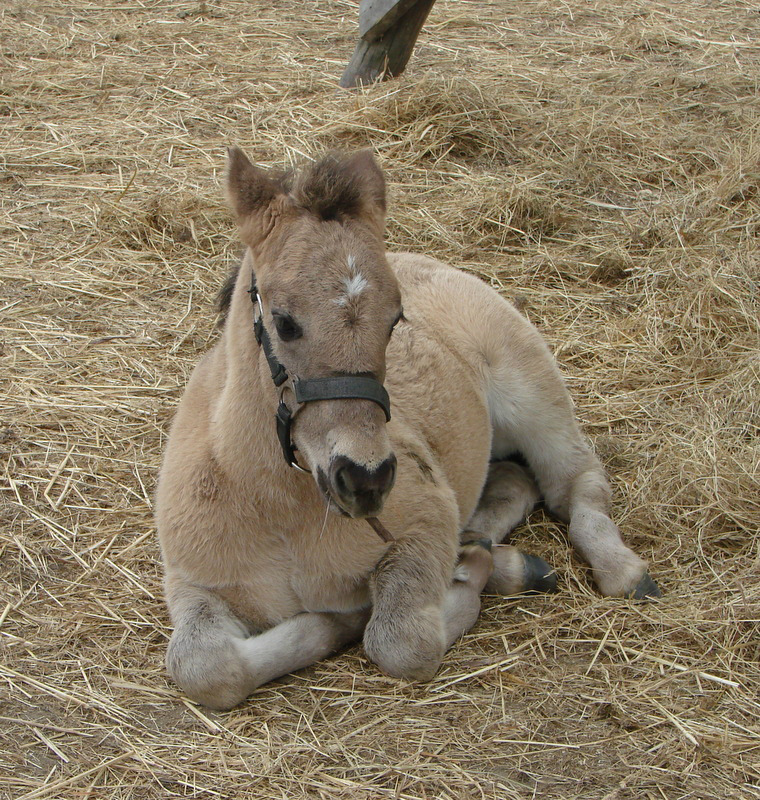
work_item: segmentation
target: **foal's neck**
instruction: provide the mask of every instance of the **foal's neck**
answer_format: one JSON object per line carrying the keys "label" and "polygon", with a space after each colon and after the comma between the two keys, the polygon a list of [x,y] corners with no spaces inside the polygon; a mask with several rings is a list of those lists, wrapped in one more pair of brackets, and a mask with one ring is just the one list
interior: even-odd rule
{"label": "foal's neck", "polygon": [[275,414],[279,398],[277,390],[273,383],[263,350],[258,344],[254,335],[254,310],[248,291],[253,260],[248,252],[242,263],[232,298],[221,344],[224,349],[225,369],[224,383],[215,415],[216,437],[226,460],[230,461],[236,473],[251,472],[251,479],[261,480],[262,470],[265,475],[291,472],[284,460],[275,431]]}

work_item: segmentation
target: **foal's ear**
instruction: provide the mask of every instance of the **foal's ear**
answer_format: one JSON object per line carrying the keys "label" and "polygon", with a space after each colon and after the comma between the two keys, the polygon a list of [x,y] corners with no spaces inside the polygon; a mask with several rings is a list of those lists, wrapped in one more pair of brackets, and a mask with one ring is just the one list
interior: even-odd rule
{"label": "foal's ear", "polygon": [[359,213],[376,227],[381,236],[384,230],[386,206],[386,196],[385,179],[381,169],[375,160],[370,150],[361,150],[349,158],[347,163],[349,170],[357,176],[360,188],[360,204]]}
{"label": "foal's ear", "polygon": [[265,172],[252,164],[240,148],[231,146],[228,151],[226,190],[227,197],[238,218],[238,222],[241,227],[241,235],[246,244],[255,246],[265,237],[271,222],[265,219],[266,212],[271,209],[276,199],[284,199],[286,195],[282,186]]}

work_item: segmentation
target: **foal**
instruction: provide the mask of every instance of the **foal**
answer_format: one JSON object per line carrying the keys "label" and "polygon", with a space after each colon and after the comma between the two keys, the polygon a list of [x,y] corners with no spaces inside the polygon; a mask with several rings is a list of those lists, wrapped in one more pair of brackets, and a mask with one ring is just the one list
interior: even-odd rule
{"label": "foal", "polygon": [[[166,573],[166,596],[174,627],[167,655],[169,673],[191,698],[218,710],[235,706],[262,683],[305,666],[362,636],[366,653],[386,674],[420,681],[433,677],[447,648],[476,622],[482,589],[504,593],[553,588],[554,580],[545,561],[498,544],[542,496],[549,510],[569,523],[569,536],[604,595],[641,597],[659,595],[643,561],[625,546],[608,514],[609,490],[602,468],[579,433],[568,394],[549,350],[531,324],[482,281],[422,255],[386,254],[384,244],[385,178],[368,152],[320,161],[295,178],[277,180],[254,167],[239,149],[229,153],[227,188],[247,251],[230,293],[227,319],[220,341],[196,366],[174,419],[159,480],[156,514]],[[366,520],[393,533],[391,542],[378,537]],[[519,453],[527,468],[505,458]]]}

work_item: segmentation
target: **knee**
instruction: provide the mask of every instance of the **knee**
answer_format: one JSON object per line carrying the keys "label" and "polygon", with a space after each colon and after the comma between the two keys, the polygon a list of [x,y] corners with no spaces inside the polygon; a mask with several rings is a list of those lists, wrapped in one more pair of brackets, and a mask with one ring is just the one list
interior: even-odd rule
{"label": "knee", "polygon": [[368,656],[384,673],[393,677],[414,681],[428,681],[434,676],[442,660],[445,650],[445,635],[442,615],[439,607],[429,607],[405,613],[403,609],[398,609],[396,615],[387,618],[374,615],[367,626],[364,637],[364,646]]}
{"label": "knee", "polygon": [[191,700],[215,710],[229,710],[243,701],[254,688],[244,668],[243,662],[231,638],[216,637],[211,641],[200,642],[180,631],[175,631],[170,641],[166,656],[166,665],[169,675]]}

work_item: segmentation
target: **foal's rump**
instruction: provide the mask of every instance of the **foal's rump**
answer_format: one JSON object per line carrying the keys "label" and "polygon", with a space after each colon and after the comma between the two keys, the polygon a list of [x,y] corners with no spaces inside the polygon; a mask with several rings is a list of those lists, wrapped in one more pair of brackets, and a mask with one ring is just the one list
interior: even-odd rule
{"label": "foal's rump", "polygon": [[[462,380],[473,384],[486,403],[492,427],[501,428],[509,411],[518,416],[536,411],[535,401],[545,399],[561,406],[563,412],[572,412],[572,406],[551,352],[534,326],[507,301],[479,278],[428,257],[405,253],[389,255],[389,262],[396,272],[404,294],[404,303],[407,314],[439,348],[457,358],[459,376],[444,374],[443,378],[460,388]],[[465,403],[464,397],[458,405],[461,412]]]}
{"label": "foal's rump", "polygon": [[[567,460],[570,473],[590,456],[576,424],[571,400],[550,350],[535,327],[508,302],[479,278],[424,256],[397,253],[389,257],[403,291],[406,314],[420,338],[425,338],[426,347],[417,341],[414,361],[424,370],[424,380],[430,388],[424,415],[409,414],[415,426],[425,431],[434,451],[441,454],[442,466],[457,497],[465,523],[483,489],[489,460],[501,459],[516,453],[524,454],[542,484],[546,461]],[[402,405],[412,390],[407,387],[414,378],[402,364],[406,382],[394,388]],[[405,354],[389,350],[389,377],[395,376],[395,362]]]}

